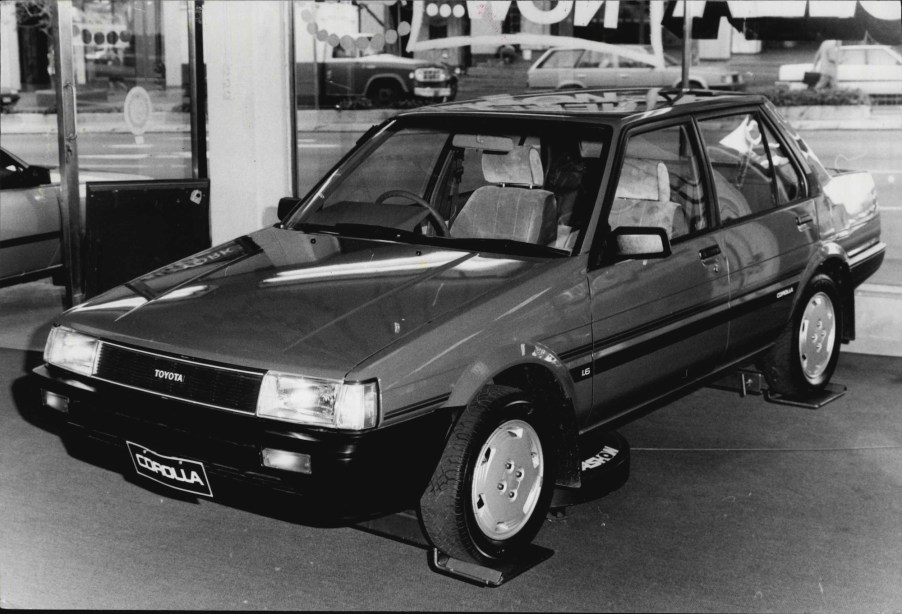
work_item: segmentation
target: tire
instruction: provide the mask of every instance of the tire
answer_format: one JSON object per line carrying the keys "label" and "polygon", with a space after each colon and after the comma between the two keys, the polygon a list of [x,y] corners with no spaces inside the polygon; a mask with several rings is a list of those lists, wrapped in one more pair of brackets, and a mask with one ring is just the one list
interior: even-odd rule
{"label": "tire", "polygon": [[769,386],[773,391],[788,397],[805,398],[821,391],[827,386],[834,371],[839,357],[842,326],[842,313],[839,291],[834,281],[828,275],[818,274],[809,283],[798,305],[793,319],[780,335],[776,343],[760,360],[759,365],[765,376]]}
{"label": "tire", "polygon": [[444,452],[420,501],[420,515],[427,535],[434,546],[447,555],[463,560],[482,564],[511,559],[527,547],[538,532],[547,514],[554,488],[556,430],[547,414],[522,392],[514,388],[488,385],[464,411],[450,436]]}
{"label": "tire", "polygon": [[402,97],[402,90],[398,84],[389,80],[380,80],[372,84],[367,91],[366,95],[373,103],[376,107],[390,107],[399,102]]}

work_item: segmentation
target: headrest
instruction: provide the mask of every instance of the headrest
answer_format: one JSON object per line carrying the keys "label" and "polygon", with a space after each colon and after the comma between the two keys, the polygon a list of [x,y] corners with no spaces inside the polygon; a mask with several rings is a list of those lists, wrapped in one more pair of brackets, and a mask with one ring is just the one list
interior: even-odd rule
{"label": "headrest", "polygon": [[657,201],[664,202],[670,201],[670,190],[669,175],[666,165],[662,162],[651,160],[627,158],[624,161],[615,195],[616,198]]}
{"label": "headrest", "polygon": [[534,187],[543,185],[544,176],[539,149],[534,145],[527,144],[520,146],[516,146],[510,152],[502,154],[487,152],[483,152],[481,160],[483,172],[486,181],[493,184],[513,184]]}

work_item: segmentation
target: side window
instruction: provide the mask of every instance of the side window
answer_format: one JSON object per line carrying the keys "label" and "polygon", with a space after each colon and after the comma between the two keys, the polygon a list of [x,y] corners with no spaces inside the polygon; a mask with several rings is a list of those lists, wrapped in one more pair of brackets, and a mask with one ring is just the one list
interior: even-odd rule
{"label": "side window", "polygon": [[703,230],[708,226],[707,202],[700,176],[698,158],[685,126],[678,125],[630,136],[627,143],[609,221],[611,227],[626,226],[657,226],[665,229],[672,240]]}
{"label": "side window", "polygon": [[603,53],[593,50],[589,50],[583,55],[578,64],[578,68],[608,68],[612,66],[612,62],[610,54]]}
{"label": "side window", "polygon": [[542,63],[541,68],[573,68],[583,51],[576,49],[563,49],[552,52]]}
{"label": "side window", "polygon": [[621,56],[619,59],[619,64],[620,68],[637,68],[648,69],[652,68],[652,65],[648,63]]}
{"label": "side window", "polygon": [[798,171],[782,145],[767,125],[762,123],[764,138],[768,148],[771,164],[775,171],[774,175],[778,205],[783,205],[803,197],[802,182]]}
{"label": "side window", "polygon": [[767,211],[776,206],[770,163],[758,121],[753,113],[704,120],[699,123],[711,167],[721,220],[728,221]]}
{"label": "side window", "polygon": [[865,49],[845,49],[841,51],[839,62],[840,64],[849,65],[866,65],[865,53]]}
{"label": "side window", "polygon": [[881,48],[876,48],[874,49],[868,49],[867,53],[868,57],[868,64],[873,65],[899,65],[900,61],[893,56],[888,50]]}

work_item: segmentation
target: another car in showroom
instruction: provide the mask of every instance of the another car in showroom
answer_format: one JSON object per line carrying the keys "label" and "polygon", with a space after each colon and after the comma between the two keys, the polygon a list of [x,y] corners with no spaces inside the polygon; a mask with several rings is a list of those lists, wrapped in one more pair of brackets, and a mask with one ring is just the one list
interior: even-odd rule
{"label": "another car in showroom", "polygon": [[[530,67],[527,74],[528,87],[532,90],[548,90],[583,89],[597,87],[680,87],[682,80],[682,62],[664,53],[662,64],[648,48],[637,45],[606,45],[599,48],[581,48],[561,47],[548,49]],[[745,89],[746,84],[742,74],[717,65],[694,64],[689,70],[689,87],[696,88],[736,91]]]}
{"label": "another car in showroom", "polygon": [[[0,148],[0,286],[27,281],[60,272],[62,267],[61,230],[61,217],[59,207],[59,173],[55,169],[29,164],[6,149]],[[80,182],[138,179],[147,179],[143,176],[94,171],[85,171],[80,174]],[[83,182],[81,188],[81,199],[85,198]]]}
{"label": "another car in showroom", "polygon": [[829,171],[765,97],[696,90],[628,89],[496,97],[411,110],[372,128],[351,152],[303,198],[281,200],[278,223],[138,277],[64,313],[55,320],[36,379],[44,404],[64,417],[65,436],[105,445],[124,473],[190,496],[213,497],[238,481],[298,495],[297,508],[352,518],[382,510],[417,509],[426,534],[439,553],[484,567],[518,560],[541,528],[556,492],[583,489],[600,460],[597,436],[740,365],[757,363],[772,390],[798,400],[822,393],[832,377],[843,343],[855,338],[855,288],[880,267],[885,251],[873,181],[868,173]]}
{"label": "another car in showroom", "polygon": [[[838,48],[836,88],[857,89],[871,96],[881,96],[902,99],[902,56],[888,45],[840,45]],[[782,85],[794,90],[808,88],[804,82],[805,72],[823,72],[822,59],[820,55],[811,63],[780,65],[776,85]]]}

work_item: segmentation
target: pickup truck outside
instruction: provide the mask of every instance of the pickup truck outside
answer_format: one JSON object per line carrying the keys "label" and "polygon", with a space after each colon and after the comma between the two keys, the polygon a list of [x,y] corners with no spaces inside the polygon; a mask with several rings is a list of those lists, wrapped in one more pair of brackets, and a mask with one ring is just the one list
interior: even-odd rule
{"label": "pickup truck outside", "polygon": [[390,107],[404,100],[414,100],[431,103],[454,100],[457,93],[458,77],[452,69],[444,64],[385,53],[375,53],[355,47],[323,46],[325,57],[319,64],[297,64],[297,86],[299,102],[311,103],[315,92],[319,92],[320,102],[329,103],[367,99],[375,106]]}
{"label": "pickup truck outside", "polygon": [[659,89],[577,92],[491,98],[409,111],[369,131],[350,154],[303,199],[282,199],[278,224],[153,271],[60,315],[47,341],[43,365],[35,370],[46,406],[63,413],[70,436],[107,444],[126,472],[196,496],[213,497],[230,482],[243,481],[300,495],[306,509],[351,516],[416,507],[428,538],[440,553],[483,565],[517,560],[540,529],[555,494],[589,488],[600,459],[599,435],[739,365],[758,364],[774,392],[802,400],[826,389],[844,343],[854,338],[855,287],[878,269],[885,253],[873,181],[867,173],[830,173],[763,96]]}

